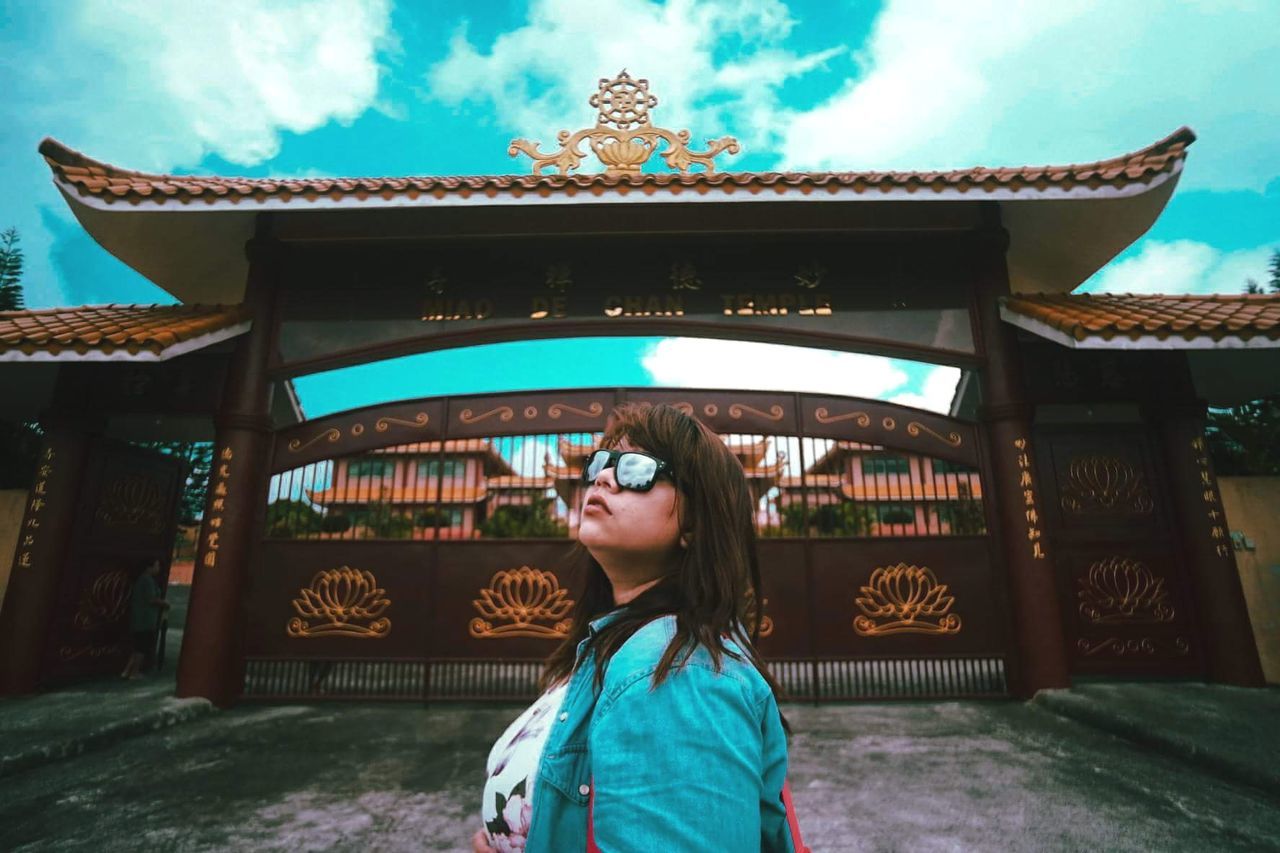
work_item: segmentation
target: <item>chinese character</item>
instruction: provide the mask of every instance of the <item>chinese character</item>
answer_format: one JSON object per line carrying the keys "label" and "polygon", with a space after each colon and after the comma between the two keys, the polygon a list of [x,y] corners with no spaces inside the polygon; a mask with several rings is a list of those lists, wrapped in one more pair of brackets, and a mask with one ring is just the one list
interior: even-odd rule
{"label": "chinese character", "polygon": [[218,542],[219,536],[219,532],[214,532],[207,535],[207,545],[210,550],[217,550],[219,546]]}
{"label": "chinese character", "polygon": [[1035,497],[1033,489],[1024,489],[1023,492],[1024,501],[1025,505],[1033,507],[1035,503]]}
{"label": "chinese character", "polygon": [[218,482],[215,487],[214,492],[215,496],[220,497],[225,497],[228,495],[228,491],[224,482]]}
{"label": "chinese character", "polygon": [[1212,485],[1209,471],[1205,470],[1201,470],[1199,473],[1202,484],[1208,486]]}
{"label": "chinese character", "polygon": [[1221,517],[1221,513],[1215,509],[1211,509],[1207,514],[1211,520],[1216,521]]}
{"label": "chinese character", "polygon": [[51,461],[55,458],[55,454],[52,448],[46,448],[43,454],[43,458],[47,461]]}
{"label": "chinese character", "polygon": [[1020,487],[1026,488],[1033,485],[1032,477],[1029,471],[1023,470],[1020,475],[1019,482]]}
{"label": "chinese character", "polygon": [[33,493],[39,495],[47,495],[46,486],[47,480],[40,480],[33,486]]}
{"label": "chinese character", "polygon": [[1198,451],[1203,451],[1205,448],[1205,439],[1201,436],[1192,440],[1191,445],[1192,448]]}
{"label": "chinese character", "polygon": [[216,565],[216,552],[208,551],[203,555],[203,565],[211,568]]}
{"label": "chinese character", "polygon": [[212,504],[212,510],[215,512],[222,512],[224,509],[224,499],[220,497],[215,498]]}
{"label": "chinese character", "polygon": [[1034,525],[1038,524],[1038,514],[1035,508],[1025,510],[1026,521],[1031,525]]}
{"label": "chinese character", "polygon": [[220,528],[223,521],[222,517],[216,517],[209,519],[208,523],[211,528],[218,529]]}
{"label": "chinese character", "polygon": [[44,507],[46,502],[41,498],[34,498],[30,503],[30,509],[34,512],[39,512]]}
{"label": "chinese character", "polygon": [[1218,556],[1226,557],[1230,554],[1230,549],[1224,544],[1218,544],[1215,549]]}
{"label": "chinese character", "polygon": [[1032,554],[1035,559],[1045,559],[1045,554],[1041,547],[1041,543],[1037,541],[1032,544]]}
{"label": "chinese character", "polygon": [[18,565],[22,567],[31,567],[31,552],[22,552],[18,558]]}
{"label": "chinese character", "polygon": [[32,518],[26,519],[25,526],[32,529],[37,529],[40,525],[39,518]]}
{"label": "chinese character", "polygon": [[1210,534],[1211,538],[1216,539],[1223,539],[1225,535],[1224,530],[1221,526],[1216,525],[1211,527]]}
{"label": "chinese character", "polygon": [[1016,438],[1013,443],[1015,447],[1020,450],[1024,450],[1027,445],[1025,438]]}
{"label": "chinese character", "polygon": [[233,459],[233,450],[228,446],[222,449],[220,453],[220,457],[224,460],[229,461]]}
{"label": "chinese character", "polygon": [[52,465],[44,464],[38,467],[38,476],[42,478],[46,478],[52,474]]}
{"label": "chinese character", "polygon": [[1020,453],[1017,458],[1017,462],[1020,468],[1025,469],[1029,467],[1029,459],[1027,453]]}
{"label": "chinese character", "polygon": [[1027,535],[1029,541],[1038,541],[1041,537],[1041,532],[1037,528],[1031,527],[1033,528],[1028,528]]}
{"label": "chinese character", "polygon": [[34,535],[30,534],[26,534],[22,540],[22,547],[28,547],[34,545],[35,540]]}
{"label": "chinese character", "polygon": [[229,479],[230,475],[230,471],[228,465],[224,463],[219,466],[218,472],[218,476],[223,479]]}
{"label": "chinese character", "polygon": [[1202,492],[1202,498],[1205,503],[1216,503],[1216,495],[1212,489],[1207,489]]}

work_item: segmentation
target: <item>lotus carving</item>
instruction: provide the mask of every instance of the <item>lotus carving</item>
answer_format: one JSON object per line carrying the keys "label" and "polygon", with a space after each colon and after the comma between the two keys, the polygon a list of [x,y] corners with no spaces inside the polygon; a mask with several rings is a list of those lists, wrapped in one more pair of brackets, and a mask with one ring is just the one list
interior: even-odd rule
{"label": "lotus carving", "polygon": [[300,596],[291,602],[299,616],[288,621],[287,633],[290,637],[301,638],[332,636],[360,638],[381,638],[390,634],[391,620],[381,616],[391,603],[371,572],[343,566],[339,568],[318,572],[313,578],[310,587],[301,589]]}
{"label": "lotus carving", "polygon": [[554,573],[525,566],[516,569],[499,571],[492,577],[489,587],[479,590],[480,598],[472,601],[482,618],[473,618],[468,626],[471,636],[478,638],[520,637],[561,639],[569,633],[570,621],[566,617],[575,602],[567,597],[567,590],[562,589]]}
{"label": "lotus carving", "polygon": [[961,626],[960,616],[950,612],[955,598],[947,593],[948,586],[940,583],[929,568],[900,563],[890,567],[879,567],[874,570],[867,585],[861,586],[861,596],[854,600],[862,613],[853,620],[854,631],[863,636],[881,636],[902,633],[947,634],[959,633]]}
{"label": "lotus carving", "polygon": [[123,570],[115,570],[99,574],[88,587],[84,590],[79,607],[73,621],[76,628],[87,631],[102,625],[113,624],[121,618],[128,602],[131,586],[128,573]]}
{"label": "lotus carving", "polygon": [[1138,561],[1119,557],[1113,557],[1092,563],[1085,578],[1080,578],[1079,613],[1096,624],[1170,622],[1176,616],[1162,578],[1156,577],[1146,565]]}
{"label": "lotus carving", "polygon": [[151,479],[140,475],[131,475],[114,480],[104,491],[96,513],[98,520],[108,527],[133,528],[156,534],[164,527],[164,511],[161,485]]}
{"label": "lotus carving", "polygon": [[1117,457],[1098,455],[1089,455],[1072,459],[1069,464],[1061,499],[1062,509],[1077,514],[1118,511],[1146,514],[1152,512],[1154,505],[1142,474],[1128,462]]}

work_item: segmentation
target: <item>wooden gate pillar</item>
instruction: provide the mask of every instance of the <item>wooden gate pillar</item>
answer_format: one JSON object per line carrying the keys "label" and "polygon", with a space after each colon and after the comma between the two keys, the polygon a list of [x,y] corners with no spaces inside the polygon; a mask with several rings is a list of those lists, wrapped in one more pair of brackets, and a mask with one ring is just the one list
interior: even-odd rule
{"label": "wooden gate pillar", "polygon": [[[985,355],[985,367],[981,372],[983,403],[981,416],[988,441],[993,482],[990,487],[1010,587],[1018,666],[1011,684],[1014,694],[1027,697],[1042,689],[1070,687],[1070,676],[1055,574],[1043,536],[1044,526],[1041,507],[1052,497],[1041,494],[1031,444],[1032,407],[1026,401],[1014,329],[1000,319],[998,299],[1010,292],[1005,256],[1009,237],[997,221],[989,223],[975,261],[973,324]],[[992,205],[990,212],[998,219],[998,210]]]}
{"label": "wooden gate pillar", "polygon": [[[12,568],[0,616],[0,695],[28,693],[38,689],[54,609],[80,502],[79,495],[95,425],[65,410],[40,418],[44,434],[32,488],[28,494]],[[66,367],[59,371],[58,397],[68,398]]]}
{"label": "wooden gate pillar", "polygon": [[1163,446],[1184,559],[1192,589],[1208,680],[1247,687],[1265,687],[1265,680],[1232,547],[1230,534],[1204,434],[1205,404],[1197,400],[1178,406],[1164,402],[1146,409],[1147,418],[1159,432]]}
{"label": "wooden gate pillar", "polygon": [[267,370],[271,347],[275,273],[275,262],[267,248],[256,239],[249,246],[250,270],[244,301],[253,326],[239,339],[228,370],[216,425],[214,449],[177,678],[177,696],[209,698],[218,707],[230,707],[240,694],[242,677],[242,603],[252,546],[268,479],[265,473],[270,449],[270,385]]}

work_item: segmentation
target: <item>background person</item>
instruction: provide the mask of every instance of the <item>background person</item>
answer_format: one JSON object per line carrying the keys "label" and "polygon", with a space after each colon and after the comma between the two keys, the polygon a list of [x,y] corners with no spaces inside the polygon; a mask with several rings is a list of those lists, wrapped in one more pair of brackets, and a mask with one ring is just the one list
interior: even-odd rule
{"label": "background person", "polygon": [[568,637],[548,659],[540,684],[544,694],[500,736],[489,757],[482,815],[486,827],[472,836],[474,851],[587,851],[589,835],[602,851],[795,850],[781,798],[787,767],[786,725],[777,706],[779,688],[755,651],[760,583],[751,497],[741,465],[714,431],[671,406],[627,403],[613,412],[600,446],[584,465],[585,492],[576,553],[586,578]]}
{"label": "background person", "polygon": [[129,611],[129,626],[133,649],[120,677],[128,679],[142,678],[142,669],[149,666],[156,644],[156,632],[162,613],[170,610],[170,604],[163,597],[156,579],[161,571],[160,561],[156,559],[149,562],[135,581],[131,589]]}

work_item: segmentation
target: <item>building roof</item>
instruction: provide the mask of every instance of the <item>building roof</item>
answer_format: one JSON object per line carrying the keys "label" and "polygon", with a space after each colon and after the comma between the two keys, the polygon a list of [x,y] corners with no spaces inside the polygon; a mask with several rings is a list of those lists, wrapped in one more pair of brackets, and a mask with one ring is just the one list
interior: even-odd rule
{"label": "building roof", "polygon": [[[281,242],[415,237],[436,230],[458,238],[480,235],[582,235],[582,208],[611,205],[609,216],[590,216],[593,233],[708,233],[850,229],[881,230],[954,230],[980,227],[986,203],[997,202],[1010,237],[1008,265],[1014,292],[1070,291],[1147,230],[1173,192],[1195,134],[1185,127],[1138,151],[1091,162],[1056,166],[976,167],[943,171],[866,171],[504,175],[287,179],[151,174],[104,163],[48,138],[39,147],[59,190],[88,232],[110,252],[177,297],[190,302],[237,302],[246,280],[245,242],[255,234],[256,213],[274,210],[273,237]],[[665,204],[661,216],[642,206],[651,203]],[[478,213],[463,218],[453,208],[472,208]],[[530,205],[543,208],[538,216],[527,215]],[[792,206],[803,201],[803,216]]]}
{"label": "building roof", "polygon": [[0,361],[164,361],[179,355],[204,348],[246,332],[252,323],[240,305],[124,305],[110,304],[7,312],[0,312]]}
{"label": "building roof", "polygon": [[1174,168],[1196,136],[1185,126],[1159,142],[1132,153],[1088,163],[1059,166],[978,167],[941,171],[704,172],[686,173],[505,175],[280,179],[158,174],[129,170],[98,161],[47,137],[38,148],[59,182],[82,195],[96,197],[106,204],[211,204],[219,202],[260,207],[272,201],[304,205],[322,200],[340,201],[348,198],[363,202],[444,199],[448,197],[490,199],[503,195],[519,198],[528,195],[546,198],[556,195],[655,195],[673,197],[686,193],[727,195],[796,192],[800,194],[849,192],[876,195],[899,190],[914,194],[1037,192],[1049,189],[1095,188],[1146,181]]}
{"label": "building roof", "polygon": [[433,504],[439,499],[443,504],[473,504],[484,500],[488,493],[484,486],[446,484],[439,496],[434,482],[416,484],[410,487],[394,486],[372,486],[367,483],[349,482],[345,486],[328,488],[321,490],[307,490],[310,500],[322,506],[347,505],[359,505],[375,503],[422,505]]}
{"label": "building roof", "polygon": [[1082,349],[1209,349],[1280,348],[1280,294],[1252,295],[1159,295],[1023,294],[1004,298],[1000,310],[1004,321],[1065,346]]}

